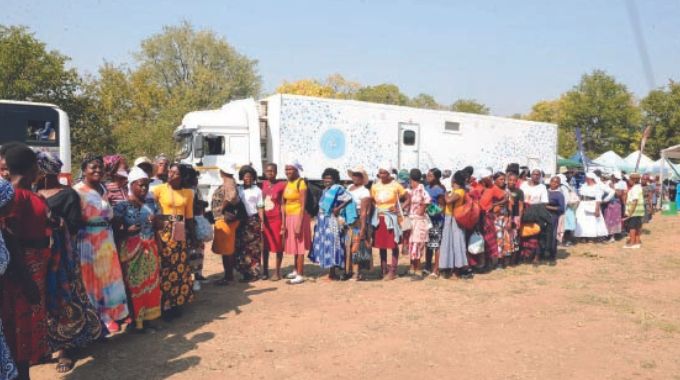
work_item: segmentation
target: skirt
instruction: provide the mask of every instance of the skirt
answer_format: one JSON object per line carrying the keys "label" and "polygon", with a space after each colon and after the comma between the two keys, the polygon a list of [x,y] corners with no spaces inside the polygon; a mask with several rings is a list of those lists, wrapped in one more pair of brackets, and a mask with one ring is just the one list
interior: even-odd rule
{"label": "skirt", "polygon": [[597,218],[594,213],[586,211],[588,207],[587,203],[592,201],[581,202],[576,211],[576,220],[577,222],[574,236],[588,238],[603,237],[609,234],[605,221],[601,213]]}
{"label": "skirt", "polygon": [[454,217],[450,215],[445,215],[440,252],[439,269],[445,269],[462,268],[468,266],[467,253],[466,255],[467,247],[465,235],[465,231],[458,226]]}
{"label": "skirt", "polygon": [[507,218],[503,217],[496,217],[494,224],[496,232],[496,238],[499,258],[503,257],[507,257],[511,256],[514,251],[513,242],[512,237],[510,232],[511,228],[507,225],[510,223]]}
{"label": "skirt", "polygon": [[12,354],[8,345],[4,337],[1,320],[0,321],[0,379],[5,380],[11,379],[15,379],[18,375],[18,369],[12,357]]}
{"label": "skirt", "polygon": [[123,240],[119,251],[126,285],[132,308],[133,317],[138,327],[142,327],[143,321],[157,319],[161,314],[160,266],[157,244],[153,236],[149,238],[142,238],[139,234]]}
{"label": "skirt", "polygon": [[576,228],[576,221],[575,210],[571,207],[567,207],[565,211],[565,215],[564,230],[567,231],[574,231]]}
{"label": "skirt", "polygon": [[485,244],[485,254],[487,258],[500,258],[498,240],[497,235],[496,218],[495,214],[490,212],[485,212],[483,218],[484,218],[483,231],[483,237]]}
{"label": "skirt", "polygon": [[214,236],[212,244],[212,251],[216,254],[230,256],[234,254],[235,250],[236,236],[236,232],[240,223],[238,220],[228,223],[223,219],[216,219],[214,226]]}
{"label": "skirt", "polygon": [[[285,226],[286,226],[285,247],[285,253],[291,255],[303,255],[307,253],[311,246],[311,225],[309,215],[303,211],[302,215],[286,215]],[[295,232],[296,227],[300,220],[302,219],[301,231],[300,238],[296,237]]]}
{"label": "skirt", "polygon": [[52,245],[52,255],[47,275],[47,304],[48,342],[52,352],[64,349],[83,347],[99,338],[102,334],[102,327],[96,310],[90,301],[82,281],[80,267],[80,260],[72,248],[71,239],[64,229],[55,228],[53,232]]}
{"label": "skirt", "polygon": [[50,255],[50,248],[39,249],[25,248],[24,257],[31,279],[37,285],[38,295],[38,303],[32,306],[25,294],[23,286],[6,275],[2,279],[2,319],[4,326],[4,333],[8,345],[16,362],[27,362],[31,364],[37,364],[43,357],[49,353],[47,316],[46,307],[46,291],[45,287],[48,262]]}
{"label": "skirt", "polygon": [[394,249],[398,248],[398,244],[395,240],[394,231],[387,228],[385,221],[385,217],[381,214],[379,217],[379,223],[377,227],[374,232],[373,247],[379,249]]}
{"label": "skirt", "polygon": [[312,245],[309,255],[311,261],[318,264],[322,268],[345,267],[345,230],[344,226],[340,224],[339,219],[333,215],[326,215],[320,212],[317,218],[314,230]]}
{"label": "skirt", "polygon": [[442,235],[444,224],[444,219],[441,215],[436,217],[431,217],[432,227],[428,232],[429,238],[427,244],[427,248],[433,249],[437,249],[440,247],[442,239]]}
{"label": "skirt", "polygon": [[539,239],[540,233],[539,235],[523,238],[521,238],[520,243],[520,251],[521,257],[526,258],[531,258],[538,254],[540,255],[541,251],[540,243]]}
{"label": "skirt", "polygon": [[607,228],[609,235],[618,234],[622,232],[622,207],[620,202],[616,201],[611,201],[607,206],[604,211],[604,218]]}
{"label": "skirt", "polygon": [[430,225],[429,218],[425,216],[421,217],[415,216],[411,216],[412,227],[408,245],[408,250],[411,260],[420,260],[423,252],[429,240],[429,235]]}
{"label": "skirt", "polygon": [[278,218],[265,217],[264,227],[263,231],[265,247],[269,252],[277,252],[275,253],[283,252],[283,241],[281,232],[282,226],[282,221],[280,217]]}
{"label": "skirt", "polygon": [[188,263],[188,258],[186,241],[176,241],[172,240],[172,222],[168,222],[164,227],[160,234],[160,267],[161,275],[160,279],[161,287],[161,307],[162,311],[167,311],[175,307],[184,305],[193,301],[193,279],[190,267]]}
{"label": "skirt", "polygon": [[[361,239],[360,232],[361,230],[360,221],[357,221],[349,228],[348,235],[349,246],[348,250],[352,256],[352,263],[359,266],[359,269],[364,269],[368,270],[372,269],[373,263],[373,258],[371,245],[367,244],[366,239]],[[370,237],[370,224],[365,228],[365,233]]]}
{"label": "skirt", "polygon": [[262,244],[261,223],[258,214],[248,217],[245,223],[239,226],[237,234],[237,270],[243,274],[249,274],[254,276],[258,276],[262,273],[260,264],[262,253]]}

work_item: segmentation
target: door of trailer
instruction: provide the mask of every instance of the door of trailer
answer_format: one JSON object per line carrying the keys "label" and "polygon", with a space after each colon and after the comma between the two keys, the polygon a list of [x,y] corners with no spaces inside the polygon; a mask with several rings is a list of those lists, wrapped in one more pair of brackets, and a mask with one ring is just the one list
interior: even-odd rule
{"label": "door of trailer", "polygon": [[399,159],[398,168],[409,170],[413,168],[419,168],[420,164],[419,161],[420,131],[420,125],[413,123],[399,123]]}

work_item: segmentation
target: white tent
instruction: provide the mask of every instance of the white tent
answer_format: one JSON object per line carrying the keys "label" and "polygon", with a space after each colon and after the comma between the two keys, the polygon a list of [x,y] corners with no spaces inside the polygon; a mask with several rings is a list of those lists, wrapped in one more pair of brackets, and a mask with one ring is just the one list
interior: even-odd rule
{"label": "white tent", "polygon": [[603,167],[615,169],[619,170],[623,168],[626,164],[623,158],[621,158],[618,154],[613,151],[609,151],[604,153],[594,160],[595,163]]}
{"label": "white tent", "polygon": [[[630,154],[624,158],[625,166],[630,170],[636,169],[635,168],[639,154],[640,156],[640,152],[639,150]],[[642,153],[640,160],[639,168],[645,168],[654,165],[654,161],[647,156]]]}
{"label": "white tent", "polygon": [[665,192],[664,191],[664,170],[667,165],[673,169],[670,178],[672,178],[674,173],[676,177],[680,176],[680,172],[678,170],[680,165],[673,165],[668,159],[680,159],[680,145],[676,145],[671,147],[661,150],[660,155],[661,157],[659,161],[661,161],[660,179],[661,187],[662,185],[661,195],[659,198],[659,206],[663,205],[662,204]]}

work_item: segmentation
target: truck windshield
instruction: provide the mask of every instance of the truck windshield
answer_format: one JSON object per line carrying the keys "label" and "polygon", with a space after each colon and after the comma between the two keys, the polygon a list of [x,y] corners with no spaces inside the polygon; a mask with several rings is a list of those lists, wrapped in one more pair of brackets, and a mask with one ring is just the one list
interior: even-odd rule
{"label": "truck windshield", "polygon": [[177,157],[181,159],[187,158],[191,152],[192,146],[192,134],[181,134],[176,137],[177,145]]}

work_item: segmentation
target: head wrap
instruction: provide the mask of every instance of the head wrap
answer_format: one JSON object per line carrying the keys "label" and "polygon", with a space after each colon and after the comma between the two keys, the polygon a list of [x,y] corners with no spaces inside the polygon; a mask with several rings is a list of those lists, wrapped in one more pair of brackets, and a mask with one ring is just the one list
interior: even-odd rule
{"label": "head wrap", "polygon": [[145,171],[140,168],[135,166],[132,169],[127,176],[129,184],[130,183],[131,184],[136,181],[142,179],[147,179],[149,178]]}
{"label": "head wrap", "polygon": [[378,171],[383,170],[390,172],[392,171],[393,167],[390,161],[383,161],[379,164]]}
{"label": "head wrap", "polygon": [[58,175],[61,171],[63,164],[62,162],[56,154],[42,151],[37,153],[37,162],[38,170],[45,175]]}
{"label": "head wrap", "polygon": [[586,178],[597,182],[598,177],[597,176],[596,174],[592,172],[588,172],[587,174],[586,172]]}
{"label": "head wrap", "polygon": [[481,170],[475,172],[478,173],[474,176],[479,180],[480,180],[484,178],[490,177],[493,175],[492,171],[486,168],[482,169],[479,169]]}
{"label": "head wrap", "polygon": [[298,172],[302,172],[303,171],[303,167],[301,163],[296,159],[290,159],[286,161],[285,166],[288,166],[295,167]]}
{"label": "head wrap", "polygon": [[402,169],[398,172],[397,177],[398,181],[402,183],[408,183],[408,182],[410,179],[409,175],[409,171],[405,169]]}
{"label": "head wrap", "polygon": [[6,206],[14,197],[14,190],[12,184],[8,181],[0,178],[0,208]]}
{"label": "head wrap", "polygon": [[113,175],[114,173],[118,171],[118,168],[123,159],[121,155],[116,154],[114,155],[109,155],[104,157],[103,159],[104,167],[104,171],[109,174]]}

